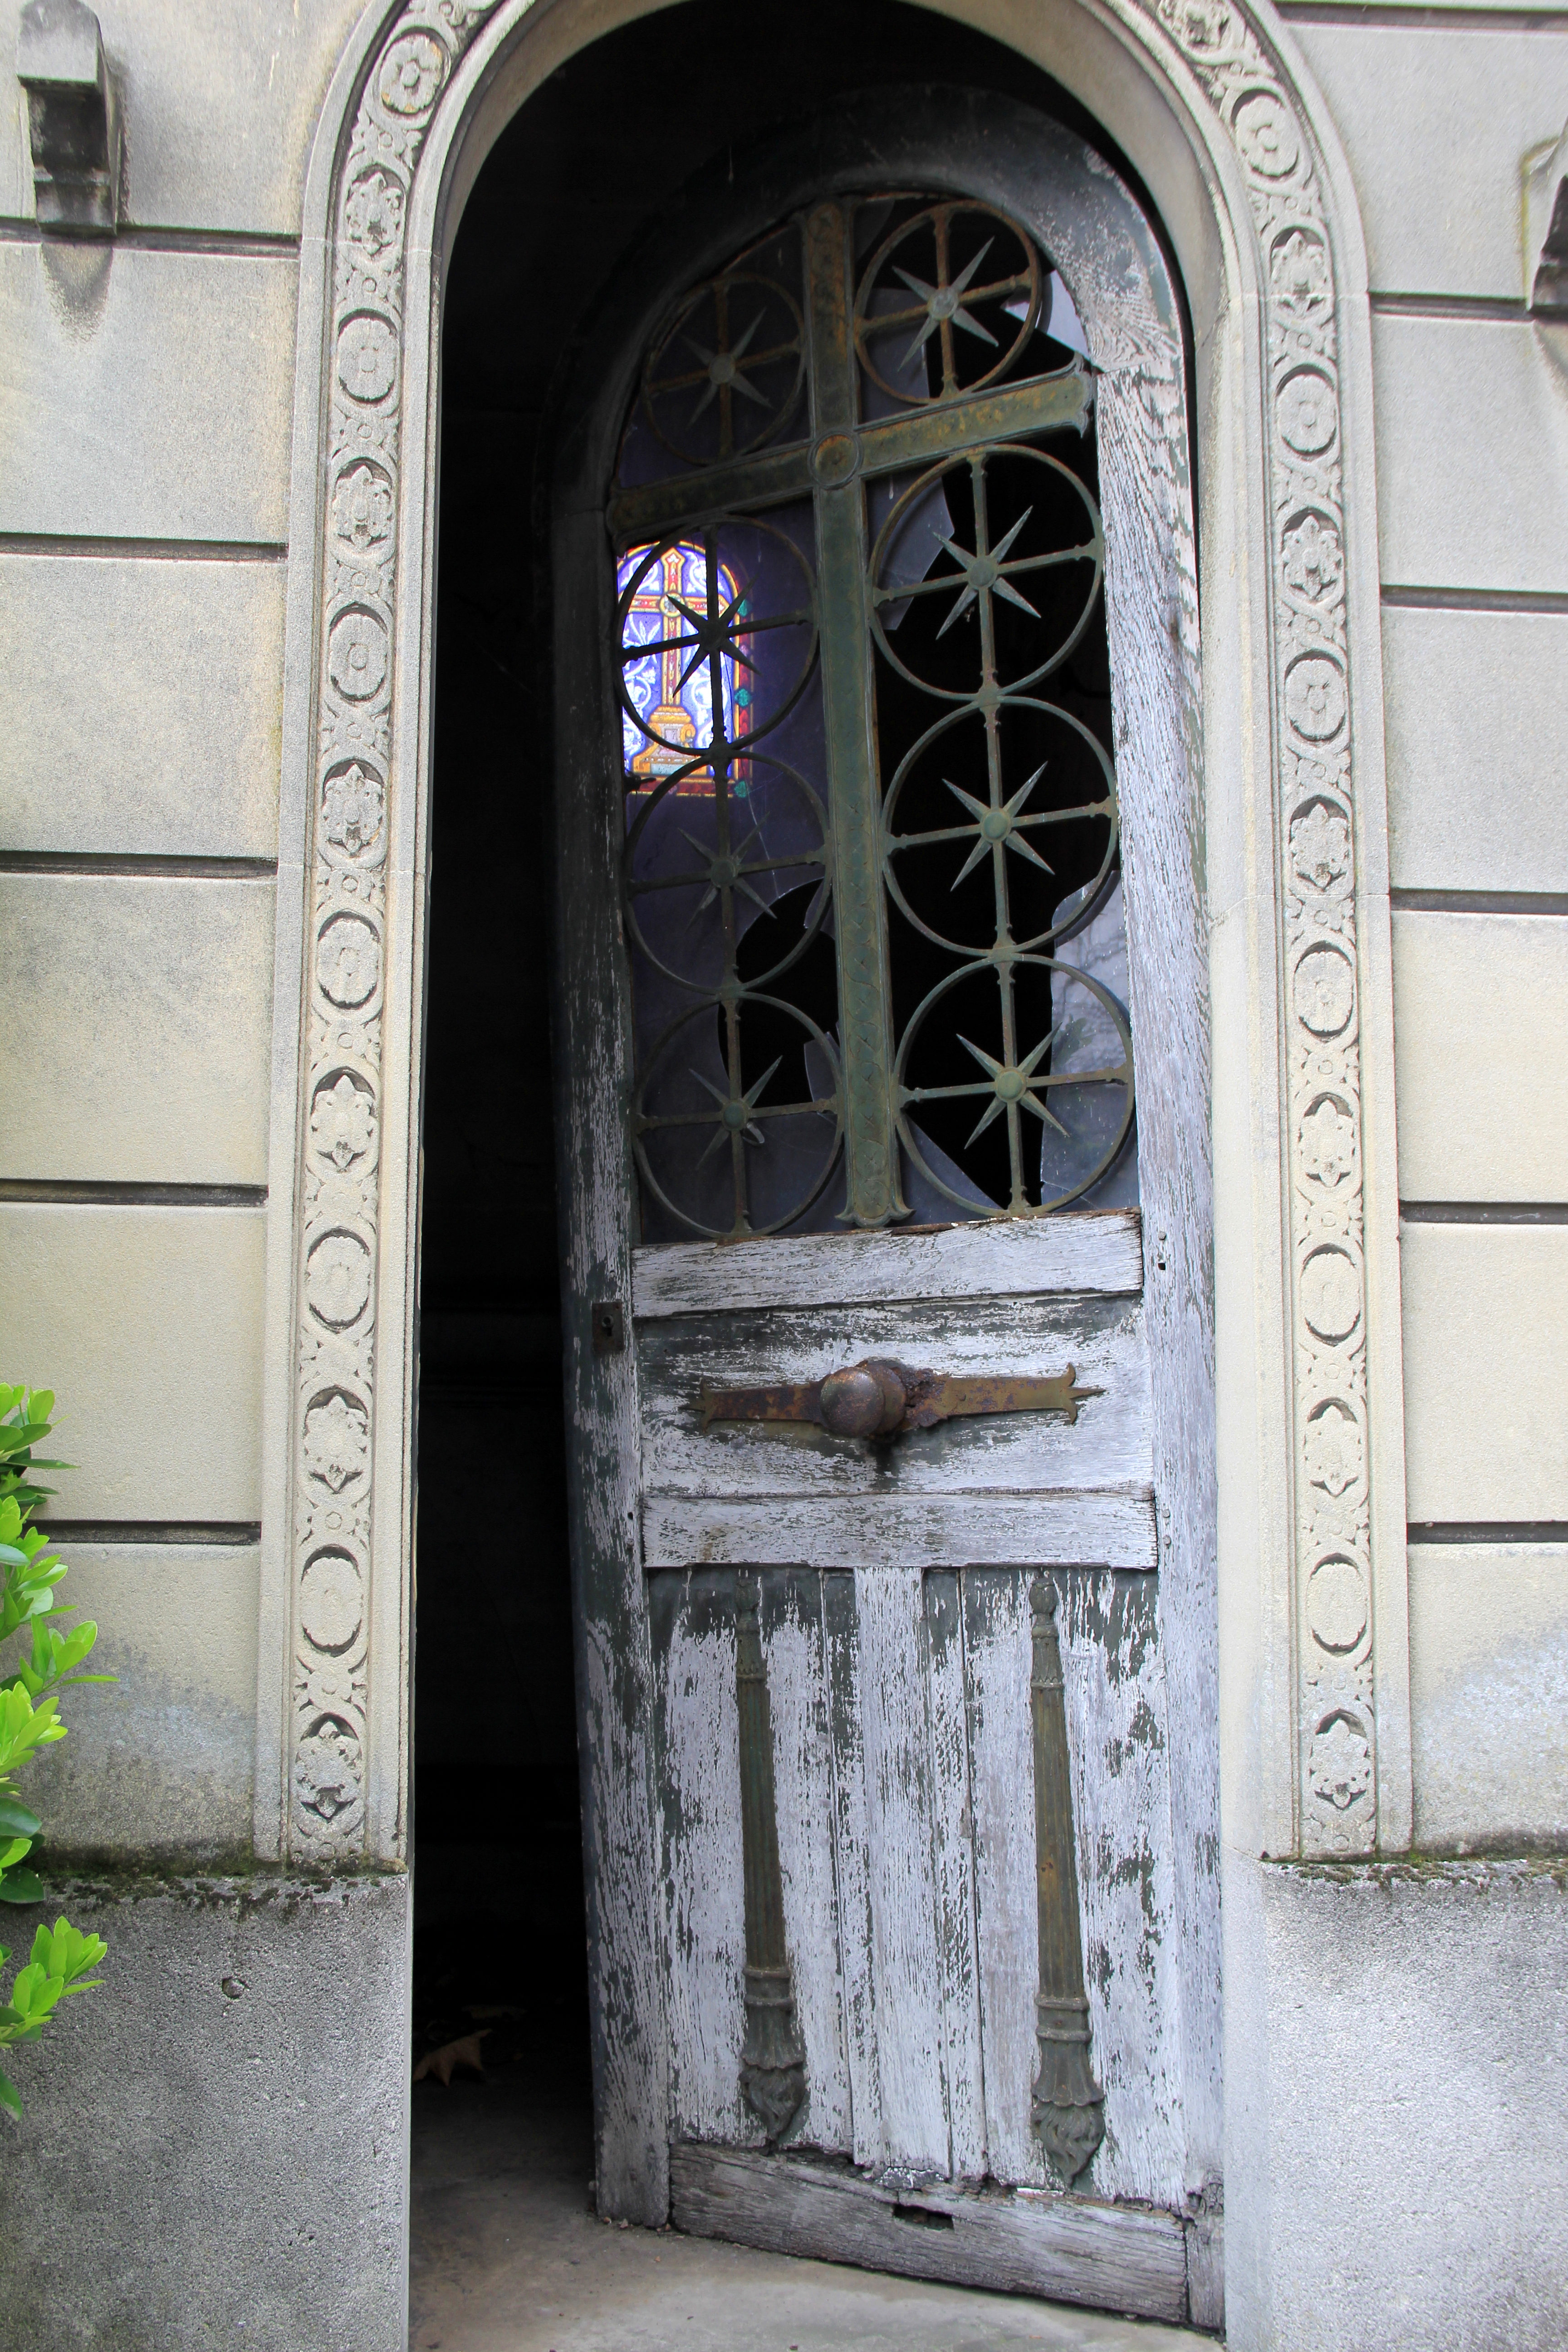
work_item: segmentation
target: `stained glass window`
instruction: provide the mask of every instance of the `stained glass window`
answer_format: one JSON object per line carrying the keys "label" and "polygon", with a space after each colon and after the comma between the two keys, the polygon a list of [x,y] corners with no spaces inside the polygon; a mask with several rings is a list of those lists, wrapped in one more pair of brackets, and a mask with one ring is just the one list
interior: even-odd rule
{"label": "stained glass window", "polygon": [[[677,791],[712,792],[711,765],[690,765],[694,749],[713,740],[713,667],[701,637],[712,606],[721,620],[743,624],[748,606],[729,567],[716,562],[710,600],[708,551],[700,544],[680,541],[661,546],[633,549],[617,564],[616,585],[623,610],[622,649],[647,645],[647,655],[624,663],[623,746],[627,781],[650,782],[688,766]],[[726,741],[737,741],[748,733],[752,691],[744,677],[752,666],[744,628],[738,628],[718,660],[722,723],[719,732]]]}

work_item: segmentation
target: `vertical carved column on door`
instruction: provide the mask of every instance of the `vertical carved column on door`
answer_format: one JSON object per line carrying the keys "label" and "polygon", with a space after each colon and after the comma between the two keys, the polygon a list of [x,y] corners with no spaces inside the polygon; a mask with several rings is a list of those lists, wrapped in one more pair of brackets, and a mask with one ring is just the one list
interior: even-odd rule
{"label": "vertical carved column on door", "polygon": [[1361,1043],[1335,269],[1319,166],[1284,74],[1241,12],[1223,0],[1142,0],[1194,71],[1237,149],[1259,242],[1268,331],[1270,576],[1286,1019],[1284,1046],[1291,1277],[1300,1846],[1308,1853],[1368,1853],[1376,1846],[1377,1808],[1363,1235]]}
{"label": "vertical carved column on door", "polygon": [[370,1551],[379,1195],[385,893],[395,636],[406,207],[423,138],[454,65],[494,1],[436,0],[406,9],[383,44],[363,87],[335,194],[323,551],[317,687],[317,761],[307,939],[305,1083],[297,1307],[298,1369],[293,1475],[293,1585],[287,1850],[298,1859],[328,1866],[353,1859],[364,1846]]}
{"label": "vertical carved column on door", "polygon": [[778,1843],[770,1707],[760,1631],[758,1582],[755,1576],[742,1573],[736,1582],[736,1679],[742,1811],[746,1958],[744,1975],[746,2029],[741,2061],[742,2094],[773,2143],[784,2137],[805,2096],[805,2052],[795,2020],[793,1981],[784,1937],[783,1885]]}
{"label": "vertical carved column on door", "polygon": [[1031,1581],[1032,1643],[1031,1702],[1034,1764],[1039,1969],[1037,2005],[1039,2069],[1033,2089],[1030,2122],[1048,2159],[1069,2188],[1091,2163],[1103,2137],[1103,2093],[1093,2074],[1084,1974],[1063,1676],[1057,1622],[1058,1597],[1053,1581],[1039,1576]]}

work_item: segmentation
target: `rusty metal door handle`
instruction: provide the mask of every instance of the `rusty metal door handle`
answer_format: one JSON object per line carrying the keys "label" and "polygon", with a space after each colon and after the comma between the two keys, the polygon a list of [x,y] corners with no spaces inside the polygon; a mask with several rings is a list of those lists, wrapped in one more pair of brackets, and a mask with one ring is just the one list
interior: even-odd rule
{"label": "rusty metal door handle", "polygon": [[911,1369],[889,1360],[870,1359],[812,1382],[720,1389],[704,1382],[698,1401],[703,1433],[716,1422],[757,1421],[815,1423],[837,1435],[885,1439],[910,1429],[929,1427],[948,1418],[1026,1412],[1058,1412],[1075,1424],[1080,1402],[1103,1391],[1076,1386],[1073,1365],[1058,1376],[948,1376]]}

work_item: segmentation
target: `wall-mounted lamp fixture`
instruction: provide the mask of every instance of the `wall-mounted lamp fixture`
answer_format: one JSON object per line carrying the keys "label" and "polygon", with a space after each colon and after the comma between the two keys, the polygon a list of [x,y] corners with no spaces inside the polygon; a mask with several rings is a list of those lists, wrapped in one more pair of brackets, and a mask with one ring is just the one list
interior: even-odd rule
{"label": "wall-mounted lamp fixture", "polygon": [[107,70],[99,20],[82,0],[30,0],[22,11],[17,48],[17,78],[26,91],[37,222],[47,234],[93,237],[113,236],[118,222],[123,142],[118,96]]}

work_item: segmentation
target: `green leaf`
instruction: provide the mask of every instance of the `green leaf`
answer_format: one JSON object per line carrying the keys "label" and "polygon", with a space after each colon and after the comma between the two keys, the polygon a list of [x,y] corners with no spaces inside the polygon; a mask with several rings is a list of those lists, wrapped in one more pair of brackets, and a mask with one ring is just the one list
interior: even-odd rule
{"label": "green leaf", "polygon": [[33,1748],[50,1744],[63,1735],[66,1727],[56,1721],[58,1701],[52,1696],[45,1697],[35,1709],[26,1687],[27,1671],[24,1668],[0,1686],[0,1777],[12,1771]]}
{"label": "green leaf", "polygon": [[41,1822],[14,1796],[0,1791],[0,1835],[26,1838],[37,1836],[41,1831]]}
{"label": "green leaf", "polygon": [[47,1973],[44,1965],[35,1960],[18,1973],[12,1990],[12,2005],[25,2018],[26,2027],[40,2025],[50,2015],[63,1990],[63,1981],[58,1976]]}
{"label": "green leaf", "polygon": [[42,1901],[45,1888],[36,1872],[27,1870],[13,1871],[0,1880],[0,1903],[31,1904]]}
{"label": "green leaf", "polygon": [[98,1636],[98,1626],[94,1621],[84,1620],[62,1637],[51,1634],[51,1643],[55,1654],[55,1676],[72,1671],[84,1660],[95,1645]]}
{"label": "green leaf", "polygon": [[13,1482],[8,1490],[24,1509],[30,1511],[41,1502],[53,1496],[57,1490],[17,1480],[15,1471],[2,1475],[9,1475]]}
{"label": "green leaf", "polygon": [[27,1853],[31,1850],[32,1841],[31,1836],[22,1835],[10,1838],[0,1851],[0,1873],[6,1872],[24,1860]]}
{"label": "green leaf", "polygon": [[98,1966],[107,1954],[108,1947],[101,1937],[76,1930],[63,1916],[58,1918],[52,1929],[43,1925],[36,1930],[29,1964],[43,1969],[47,1977],[59,1979],[62,1984],[71,1985],[88,1970]]}
{"label": "green leaf", "polygon": [[22,2102],[15,2087],[4,2073],[0,2071],[0,2105],[18,2119],[23,2114]]}
{"label": "green leaf", "polygon": [[55,1392],[47,1389],[34,1391],[26,1409],[26,1420],[30,1423],[47,1423],[52,1413],[55,1402]]}

